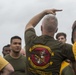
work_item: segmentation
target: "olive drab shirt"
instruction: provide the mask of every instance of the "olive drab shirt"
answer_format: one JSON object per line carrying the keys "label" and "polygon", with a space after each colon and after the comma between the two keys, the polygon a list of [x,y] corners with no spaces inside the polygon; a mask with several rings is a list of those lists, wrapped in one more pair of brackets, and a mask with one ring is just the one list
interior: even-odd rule
{"label": "olive drab shirt", "polygon": [[51,37],[47,35],[45,35],[37,36],[34,29],[32,28],[28,29],[25,33],[25,37],[26,49],[26,59],[27,73],[29,75],[59,75],[60,68],[62,61],[66,59],[70,59],[71,61],[75,61],[74,55],[72,51],[72,46],[69,44],[64,44],[60,42],[59,42],[52,37]]}
{"label": "olive drab shirt", "polygon": [[26,57],[24,55],[20,55],[20,57],[18,58],[12,58],[9,54],[5,56],[5,59],[13,66],[14,70],[14,71],[13,75],[26,75]]}

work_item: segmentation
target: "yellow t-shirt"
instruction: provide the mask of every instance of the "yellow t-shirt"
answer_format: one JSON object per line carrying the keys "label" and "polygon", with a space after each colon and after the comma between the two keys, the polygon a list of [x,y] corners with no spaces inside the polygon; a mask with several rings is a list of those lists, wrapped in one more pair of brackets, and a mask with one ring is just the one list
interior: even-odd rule
{"label": "yellow t-shirt", "polygon": [[76,41],[73,45],[73,51],[75,58],[76,61]]}
{"label": "yellow t-shirt", "polygon": [[2,57],[0,55],[0,72],[8,63],[8,61],[7,61]]}

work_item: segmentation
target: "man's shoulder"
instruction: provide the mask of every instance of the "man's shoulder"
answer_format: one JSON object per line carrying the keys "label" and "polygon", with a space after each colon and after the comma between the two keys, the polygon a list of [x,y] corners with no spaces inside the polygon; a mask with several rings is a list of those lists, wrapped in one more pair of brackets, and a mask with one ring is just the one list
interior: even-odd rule
{"label": "man's shoulder", "polygon": [[68,43],[65,43],[66,46],[72,47],[72,44]]}
{"label": "man's shoulder", "polygon": [[26,56],[22,55],[21,54],[21,58],[26,58]]}
{"label": "man's shoulder", "polygon": [[72,46],[72,44],[70,43],[64,43],[70,45]]}
{"label": "man's shoulder", "polygon": [[9,54],[4,57],[6,60],[10,58],[10,55]]}
{"label": "man's shoulder", "polygon": [[34,28],[30,28],[26,30],[25,33],[29,31],[35,31],[35,29]]}
{"label": "man's shoulder", "polygon": [[19,60],[22,60],[26,62],[26,56],[22,55],[21,54],[21,59]]}

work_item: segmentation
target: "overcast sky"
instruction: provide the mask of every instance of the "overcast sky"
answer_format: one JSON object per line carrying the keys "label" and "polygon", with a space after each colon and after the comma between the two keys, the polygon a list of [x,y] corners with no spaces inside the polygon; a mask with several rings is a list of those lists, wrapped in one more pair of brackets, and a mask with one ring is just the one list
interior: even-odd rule
{"label": "overcast sky", "polygon": [[[63,11],[58,13],[57,13],[56,17],[57,16],[59,24],[59,28],[58,32],[65,32],[67,35],[67,42],[70,43],[72,42],[70,41],[71,35],[71,27],[73,23],[76,19],[76,0],[0,0],[0,55],[2,55],[2,47],[7,44],[10,43],[10,38],[15,35],[17,35],[21,37],[22,39],[22,46],[23,48],[25,44],[24,43],[24,34],[25,26],[27,23],[33,16],[46,9],[52,8],[63,9]],[[37,35],[40,35],[41,34],[40,29],[41,21],[36,28]]]}

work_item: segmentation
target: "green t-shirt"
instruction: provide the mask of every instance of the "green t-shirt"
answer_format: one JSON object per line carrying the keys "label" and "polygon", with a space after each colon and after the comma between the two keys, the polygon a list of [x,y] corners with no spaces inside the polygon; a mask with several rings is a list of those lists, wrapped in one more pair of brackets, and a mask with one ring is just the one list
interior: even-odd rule
{"label": "green t-shirt", "polygon": [[25,33],[25,37],[26,49],[26,59],[27,71],[28,75],[59,75],[59,73],[62,61],[65,61],[63,60],[68,59],[72,61],[75,61],[74,55],[72,51],[72,46],[69,44],[64,44],[54,39],[53,37],[46,35],[37,36],[34,29],[32,28],[28,29]]}
{"label": "green t-shirt", "polygon": [[13,74],[14,75],[25,75],[25,71],[26,69],[25,70],[26,66],[26,60],[25,62],[26,58],[26,57],[22,55],[18,58],[16,59],[12,58],[10,55],[6,55],[8,56],[5,56],[5,58],[13,67],[15,71]]}

